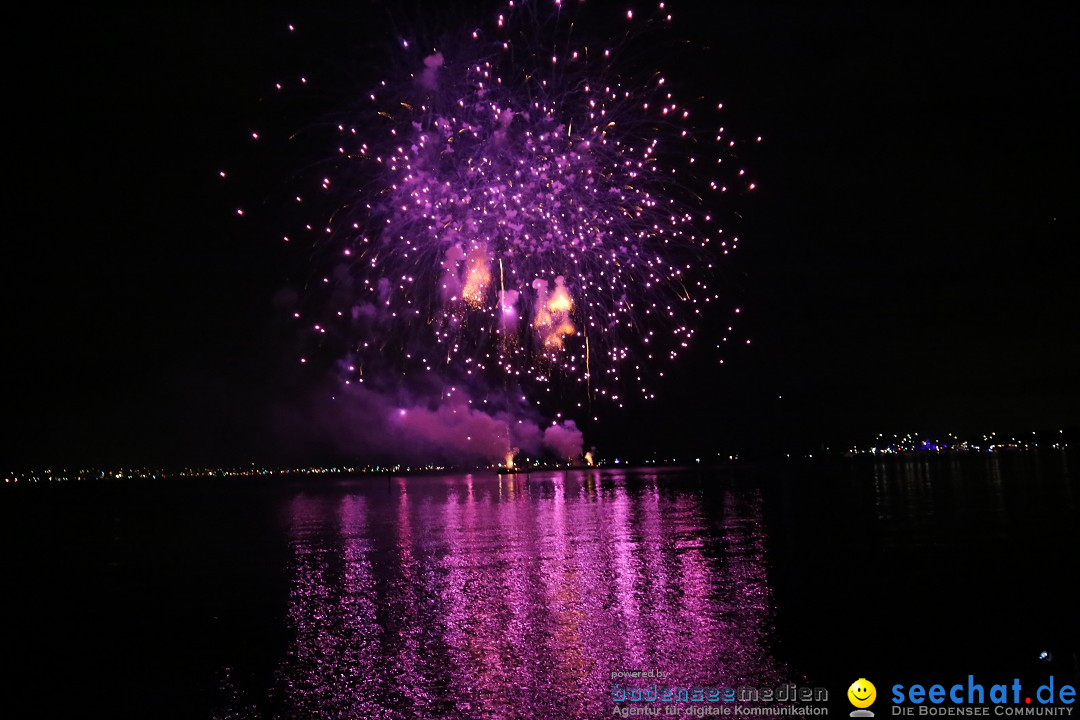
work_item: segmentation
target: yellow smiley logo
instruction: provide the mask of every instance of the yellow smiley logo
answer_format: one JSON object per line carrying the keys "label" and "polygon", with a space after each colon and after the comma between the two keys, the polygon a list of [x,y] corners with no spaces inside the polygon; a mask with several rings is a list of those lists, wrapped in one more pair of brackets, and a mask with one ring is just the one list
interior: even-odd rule
{"label": "yellow smiley logo", "polygon": [[874,685],[864,678],[860,678],[849,687],[847,692],[848,698],[852,705],[857,708],[866,708],[873,704],[876,698],[876,689]]}

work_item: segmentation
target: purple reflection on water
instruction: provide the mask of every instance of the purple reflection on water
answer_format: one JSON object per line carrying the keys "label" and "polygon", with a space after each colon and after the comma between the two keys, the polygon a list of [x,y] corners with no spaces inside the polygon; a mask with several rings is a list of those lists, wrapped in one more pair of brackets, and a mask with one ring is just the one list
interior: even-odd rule
{"label": "purple reflection on water", "polygon": [[509,477],[470,476],[396,479],[388,484],[365,480],[294,497],[289,509],[293,579],[287,618],[293,641],[281,662],[263,716],[280,718],[551,717],[578,718],[611,716],[613,670],[663,670],[668,685],[701,686],[775,685],[791,678],[768,649],[772,623],[759,492],[733,488],[711,494],[718,499],[705,508],[692,487],[655,476],[593,472]]}

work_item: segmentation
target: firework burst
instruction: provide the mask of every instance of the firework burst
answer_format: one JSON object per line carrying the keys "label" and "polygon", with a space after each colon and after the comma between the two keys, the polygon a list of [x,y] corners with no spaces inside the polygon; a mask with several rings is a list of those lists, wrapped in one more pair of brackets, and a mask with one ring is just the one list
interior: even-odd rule
{"label": "firework burst", "polygon": [[[323,270],[296,315],[322,344],[335,346],[344,383],[432,374],[445,386],[473,382],[537,402],[549,393],[583,410],[602,400],[621,407],[629,397],[654,398],[651,381],[691,345],[699,315],[722,297],[710,282],[715,263],[739,244],[720,225],[729,197],[754,189],[723,126],[721,104],[698,97],[685,100],[676,94],[681,82],[643,64],[632,37],[652,37],[673,19],[663,2],[647,13],[627,9],[600,22],[580,22],[583,4],[570,9],[550,0],[544,5],[508,2],[484,23],[434,45],[412,37],[396,41],[393,65],[405,69],[380,81],[336,125],[315,177],[304,177],[296,202],[310,211],[286,236],[312,236]],[[613,28],[618,43],[596,36],[595,27]]]}

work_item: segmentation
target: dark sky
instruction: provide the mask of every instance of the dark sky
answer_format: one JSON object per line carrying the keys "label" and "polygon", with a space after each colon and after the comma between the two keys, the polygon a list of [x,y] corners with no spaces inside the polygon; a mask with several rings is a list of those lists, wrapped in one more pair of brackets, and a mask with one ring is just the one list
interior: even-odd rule
{"label": "dark sky", "polygon": [[[680,30],[710,57],[685,78],[724,99],[740,129],[766,137],[751,163],[762,189],[742,208],[744,245],[723,272],[732,301],[743,307],[740,335],[753,341],[717,366],[711,353],[699,352],[660,391],[659,405],[609,418],[587,438],[611,451],[784,449],[867,439],[877,432],[1022,430],[1074,425],[1080,392],[1080,291],[1078,287],[1077,17],[1074,11],[1046,10],[1028,4],[1000,9],[885,8],[878,3],[776,6],[684,2]],[[268,81],[302,60],[344,65],[359,78],[370,72],[365,53],[386,14],[355,3],[333,13],[145,7],[133,9],[26,7],[10,19],[5,55],[6,230],[0,274],[3,299],[0,463],[19,466],[270,462],[305,455],[278,435],[273,418],[306,392],[291,363],[292,332],[273,305],[274,295],[304,270],[265,233],[236,220],[215,172],[237,158]],[[287,50],[282,29],[290,20],[309,29],[310,47]]]}

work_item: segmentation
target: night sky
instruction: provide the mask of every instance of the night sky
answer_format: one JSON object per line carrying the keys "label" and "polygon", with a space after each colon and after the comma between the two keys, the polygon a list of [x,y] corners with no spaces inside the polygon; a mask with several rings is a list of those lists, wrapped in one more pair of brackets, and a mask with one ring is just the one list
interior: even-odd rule
{"label": "night sky", "polygon": [[[1078,270],[1077,15],[1022,5],[1005,10],[793,5],[789,7],[678,2],[678,31],[713,60],[684,70],[681,80],[723,100],[740,132],[766,138],[749,162],[761,189],[741,205],[740,250],[721,272],[731,303],[743,309],[737,335],[752,342],[726,354],[723,367],[704,342],[658,390],[658,404],[610,415],[585,438],[611,453],[785,451],[869,440],[878,432],[1013,431],[1075,427],[1080,390],[1080,296]],[[372,47],[394,31],[381,4],[354,3],[334,12],[201,9],[22,8],[10,21],[5,53],[7,220],[0,273],[4,307],[0,461],[12,467],[325,461],[336,460],[288,439],[281,423],[320,383],[296,369],[295,333],[273,298],[308,270],[267,228],[235,218],[236,194],[218,181],[219,167],[249,167],[245,139],[274,75],[326,65],[363,84],[378,78]],[[437,17],[415,8],[397,15],[440,22],[453,13],[443,7]],[[285,42],[289,21],[306,30],[300,45]]]}

